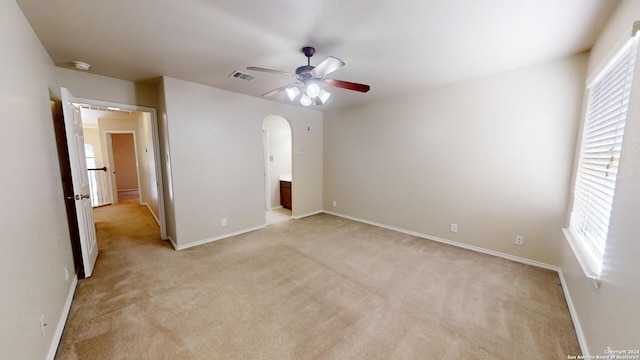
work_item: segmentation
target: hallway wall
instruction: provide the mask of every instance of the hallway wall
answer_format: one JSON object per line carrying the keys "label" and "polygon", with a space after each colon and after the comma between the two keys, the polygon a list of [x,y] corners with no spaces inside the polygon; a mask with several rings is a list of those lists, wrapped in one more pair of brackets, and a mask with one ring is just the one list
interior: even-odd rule
{"label": "hallway wall", "polygon": [[[55,66],[31,28],[15,1],[0,1],[0,105],[3,109],[3,129],[0,133],[0,162],[2,166],[2,185],[0,189],[0,228],[2,232],[2,250],[0,254],[0,312],[0,358],[16,360],[45,359],[55,353],[56,337],[63,331],[57,325],[65,320],[75,287],[74,264],[67,221],[50,101],[50,91],[56,87]],[[39,324],[42,315],[47,325],[43,336]],[[70,279],[65,278],[65,265],[70,269]]]}

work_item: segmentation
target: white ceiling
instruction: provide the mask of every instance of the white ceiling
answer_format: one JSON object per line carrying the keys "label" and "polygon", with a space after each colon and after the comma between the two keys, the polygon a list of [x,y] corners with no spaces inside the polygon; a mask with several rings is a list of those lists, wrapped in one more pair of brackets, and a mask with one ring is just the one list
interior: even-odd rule
{"label": "white ceiling", "polygon": [[[164,75],[257,97],[290,81],[285,76],[245,71],[246,66],[256,66],[291,72],[307,62],[300,49],[307,45],[316,47],[317,51],[311,62],[314,66],[329,55],[342,59],[347,65],[328,76],[336,79],[369,84],[372,90],[365,94],[339,89],[332,90],[333,95],[327,104],[317,107],[323,110],[414,92],[550,60],[590,49],[599,31],[617,4],[617,0],[350,0],[233,0],[48,0],[16,0],[55,63],[62,67],[70,67],[71,60],[81,60],[92,64],[91,73],[135,81]],[[228,77],[236,69],[259,76],[252,83]],[[289,102],[283,97],[276,101]]]}

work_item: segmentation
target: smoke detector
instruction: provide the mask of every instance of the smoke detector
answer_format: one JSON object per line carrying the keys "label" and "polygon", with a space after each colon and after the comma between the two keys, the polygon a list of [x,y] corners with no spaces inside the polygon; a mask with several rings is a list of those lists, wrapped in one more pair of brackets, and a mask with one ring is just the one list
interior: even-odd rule
{"label": "smoke detector", "polygon": [[90,69],[91,67],[91,65],[85,62],[79,61],[75,60],[77,61],[72,61],[72,63],[74,66],[76,68],[80,70],[86,71]]}

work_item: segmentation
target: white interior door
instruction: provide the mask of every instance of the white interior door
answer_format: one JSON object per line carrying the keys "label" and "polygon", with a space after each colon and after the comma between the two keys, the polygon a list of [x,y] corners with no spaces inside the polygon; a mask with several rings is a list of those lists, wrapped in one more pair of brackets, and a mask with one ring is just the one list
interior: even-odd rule
{"label": "white interior door", "polygon": [[97,240],[92,208],[91,204],[88,174],[85,157],[84,144],[84,140],[80,110],[73,105],[73,95],[65,88],[61,88],[62,103],[70,165],[72,174],[72,180],[74,192],[75,205],[79,230],[81,249],[83,260],[85,276],[87,277],[91,276],[98,254]]}

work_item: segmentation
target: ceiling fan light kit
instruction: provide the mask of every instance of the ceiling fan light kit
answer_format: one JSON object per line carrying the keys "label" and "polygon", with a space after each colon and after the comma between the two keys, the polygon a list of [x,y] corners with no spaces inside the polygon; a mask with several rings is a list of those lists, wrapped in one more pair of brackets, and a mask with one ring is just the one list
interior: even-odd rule
{"label": "ceiling fan light kit", "polygon": [[248,70],[265,72],[288,76],[294,79],[292,84],[275,89],[262,95],[264,97],[269,97],[275,95],[284,91],[289,99],[292,103],[301,93],[300,102],[303,106],[318,105],[325,104],[332,94],[322,88],[326,86],[341,88],[361,92],[368,92],[371,86],[350,82],[326,78],[324,76],[340,68],[346,64],[343,61],[337,58],[330,56],[328,57],[315,67],[310,65],[310,58],[315,54],[315,48],[311,47],[305,47],[301,50],[307,58],[307,64],[296,68],[295,75],[286,72],[258,67],[247,67]]}
{"label": "ceiling fan light kit", "polygon": [[288,97],[291,100],[289,101],[294,101],[296,97],[300,94],[300,90],[296,87],[292,86],[293,87],[288,87],[285,89]]}

